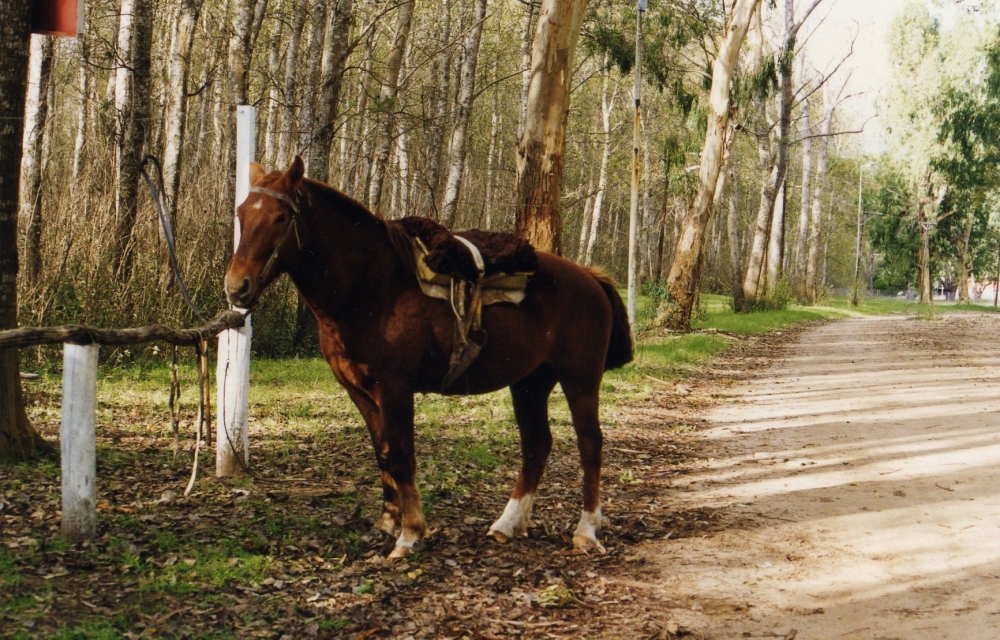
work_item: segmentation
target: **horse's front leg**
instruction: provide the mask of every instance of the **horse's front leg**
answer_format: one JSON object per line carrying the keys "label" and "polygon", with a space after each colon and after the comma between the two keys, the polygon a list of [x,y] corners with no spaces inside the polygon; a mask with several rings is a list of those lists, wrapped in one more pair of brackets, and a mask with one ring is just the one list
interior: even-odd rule
{"label": "horse's front leg", "polygon": [[399,500],[401,530],[390,558],[400,558],[410,553],[413,547],[426,533],[426,524],[422,511],[421,500],[416,485],[416,465],[414,443],[414,403],[412,391],[404,385],[391,382],[380,382],[375,385],[375,399],[380,411],[384,433],[388,479]]}
{"label": "horse's front leg", "polygon": [[345,385],[349,396],[359,410],[368,428],[380,473],[383,493],[383,508],[381,516],[374,526],[386,534],[394,537],[398,534],[401,524],[401,501],[395,482],[389,472],[389,446],[387,441],[381,412],[373,397],[361,388]]}

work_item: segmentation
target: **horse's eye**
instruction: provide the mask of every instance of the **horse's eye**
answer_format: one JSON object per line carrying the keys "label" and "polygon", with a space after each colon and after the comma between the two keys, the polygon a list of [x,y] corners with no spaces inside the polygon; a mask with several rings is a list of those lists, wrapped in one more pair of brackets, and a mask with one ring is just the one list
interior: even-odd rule
{"label": "horse's eye", "polygon": [[281,213],[277,218],[275,222],[277,224],[281,224],[287,221],[288,217],[286,213]]}

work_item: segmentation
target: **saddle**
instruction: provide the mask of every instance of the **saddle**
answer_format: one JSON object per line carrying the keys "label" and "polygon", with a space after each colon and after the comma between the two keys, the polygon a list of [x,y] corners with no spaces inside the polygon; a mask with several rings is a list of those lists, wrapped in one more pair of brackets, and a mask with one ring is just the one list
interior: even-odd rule
{"label": "saddle", "polygon": [[412,241],[415,269],[419,285],[426,295],[448,301],[456,318],[455,346],[451,356],[449,369],[442,383],[442,389],[449,387],[477,358],[487,339],[481,320],[482,306],[505,302],[519,304],[524,298],[529,277],[537,270],[537,256],[531,244],[511,234],[470,230],[454,234],[435,220],[410,215],[397,221]]}

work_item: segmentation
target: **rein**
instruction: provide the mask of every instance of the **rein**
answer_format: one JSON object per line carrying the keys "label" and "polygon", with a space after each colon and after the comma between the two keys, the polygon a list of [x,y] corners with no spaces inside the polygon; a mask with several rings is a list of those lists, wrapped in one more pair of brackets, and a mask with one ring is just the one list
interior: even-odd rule
{"label": "rein", "polygon": [[[147,155],[140,164],[140,172],[151,194],[161,224],[168,250],[170,265],[184,300],[192,312],[203,322],[207,321],[201,309],[195,305],[189,294],[180,270],[176,253],[174,232],[168,211],[167,197],[163,188],[164,183],[161,166],[158,160],[152,155]],[[158,182],[159,190],[146,170],[146,164],[153,164]]]}
{"label": "rein", "polygon": [[280,192],[262,187],[252,186],[249,192],[268,196],[285,203],[291,210],[292,214],[289,222],[280,240],[265,265],[260,276],[261,280],[266,280],[270,275],[274,264],[283,247],[294,231],[298,248],[301,249],[303,245],[297,226],[297,219],[300,214],[300,208],[297,202],[287,195]]}

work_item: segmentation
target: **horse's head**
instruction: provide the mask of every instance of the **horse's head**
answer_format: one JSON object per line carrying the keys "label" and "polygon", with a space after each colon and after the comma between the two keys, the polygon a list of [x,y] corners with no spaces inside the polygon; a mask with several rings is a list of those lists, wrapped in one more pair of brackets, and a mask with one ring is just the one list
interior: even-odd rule
{"label": "horse's head", "polygon": [[299,210],[299,189],[304,176],[304,165],[300,157],[296,157],[285,173],[276,170],[266,174],[260,165],[251,162],[250,175],[251,190],[247,198],[236,210],[240,226],[240,241],[225,277],[225,290],[228,301],[235,306],[248,308],[256,302],[261,292],[282,273],[290,269],[300,249]]}

